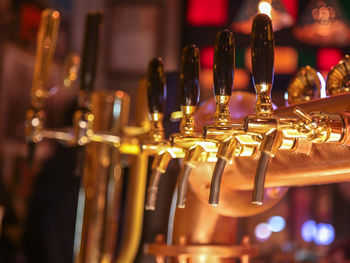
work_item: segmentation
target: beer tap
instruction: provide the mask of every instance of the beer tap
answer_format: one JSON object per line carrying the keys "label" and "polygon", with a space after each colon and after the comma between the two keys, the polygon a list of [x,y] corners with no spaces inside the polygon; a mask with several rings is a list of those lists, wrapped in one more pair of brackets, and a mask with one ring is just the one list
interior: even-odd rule
{"label": "beer tap", "polygon": [[189,178],[192,168],[195,168],[199,162],[209,160],[215,158],[215,154],[217,150],[217,145],[215,141],[204,138],[202,134],[195,132],[195,125],[193,115],[198,104],[200,91],[199,78],[200,63],[199,50],[195,45],[188,45],[183,49],[181,58],[180,73],[179,82],[180,80],[181,106],[183,115],[180,126],[180,133],[178,133],[171,135],[170,140],[172,145],[180,148],[187,149],[183,161],[183,168],[178,181],[178,186],[177,207],[184,208],[185,204]]}
{"label": "beer tap", "polygon": [[257,142],[250,136],[244,134],[241,124],[232,124],[230,120],[230,114],[228,106],[230,98],[232,92],[234,72],[234,42],[233,33],[228,30],[224,30],[217,33],[214,52],[214,65],[213,69],[214,79],[214,91],[216,103],[216,110],[213,125],[208,125],[204,127],[204,137],[207,139],[211,139],[216,141],[219,143],[219,147],[217,151],[217,160],[212,177],[210,190],[209,203],[213,206],[218,206],[221,179],[226,163],[231,161],[234,156],[250,156],[254,154]]}
{"label": "beer tap", "polygon": [[31,91],[31,106],[26,115],[25,129],[26,133],[26,139],[28,143],[28,161],[31,166],[34,157],[35,147],[35,143],[39,142],[43,139],[42,132],[45,123],[46,115],[43,109],[45,100],[48,96],[49,90],[48,92],[47,81],[52,61],[56,46],[60,20],[60,15],[58,11],[51,9],[46,9],[42,12],[37,41],[36,56],[32,88]]}
{"label": "beer tap", "polygon": [[74,134],[73,141],[77,146],[77,161],[76,174],[81,176],[84,159],[84,145],[89,142],[89,137],[93,134],[92,130],[94,117],[91,112],[90,97],[95,81],[97,60],[98,46],[100,39],[100,30],[103,14],[100,12],[90,12],[86,18],[85,32],[84,37],[82,58],[80,76],[80,84],[78,96],[78,106],[73,118]]}
{"label": "beer tap", "polygon": [[149,109],[149,117],[151,124],[150,136],[149,141],[144,142],[142,145],[142,151],[147,153],[149,155],[156,155],[152,164],[152,172],[147,190],[146,210],[154,210],[155,208],[159,181],[161,176],[165,171],[169,161],[172,159],[170,151],[165,150],[171,146],[168,141],[164,139],[164,130],[162,122],[163,118],[163,113],[165,108],[166,92],[166,84],[165,75],[163,67],[163,63],[161,58],[154,58],[149,62],[147,76],[147,94]]}
{"label": "beer tap", "polygon": [[261,137],[260,156],[255,177],[252,203],[259,205],[263,204],[264,189],[265,177],[270,159],[275,156],[276,152],[282,143],[282,134],[277,127],[278,123],[277,117],[273,116],[273,109],[270,95],[273,81],[274,69],[274,40],[271,19],[266,14],[259,14],[254,17],[252,28],[252,43],[251,54],[253,81],[257,97],[255,109],[255,115],[247,117],[244,122],[244,131],[256,133]]}
{"label": "beer tap", "polygon": [[243,127],[245,132],[261,140],[259,149],[260,153],[254,183],[252,203],[258,205],[263,204],[265,178],[270,160],[274,157],[279,149],[291,150],[295,150],[298,144],[299,138],[305,138],[313,143],[340,142],[343,135],[342,128],[344,124],[340,114],[330,114],[319,112],[312,112],[308,114],[300,107],[294,107],[294,113],[298,117],[280,116],[274,115],[270,96],[273,80],[274,50],[274,43],[271,19],[266,14],[259,14],[254,17],[252,28],[252,50],[251,54],[253,79],[257,97],[254,116],[248,116],[244,121]]}

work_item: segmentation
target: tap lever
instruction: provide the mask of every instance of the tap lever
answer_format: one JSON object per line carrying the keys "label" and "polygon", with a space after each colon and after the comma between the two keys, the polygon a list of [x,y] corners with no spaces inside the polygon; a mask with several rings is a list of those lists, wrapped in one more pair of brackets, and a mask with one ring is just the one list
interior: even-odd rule
{"label": "tap lever", "polygon": [[187,45],[182,51],[180,71],[180,89],[181,99],[182,117],[180,125],[180,133],[191,137],[194,133],[195,127],[193,116],[192,116],[195,110],[199,100],[200,89],[199,86],[199,70],[200,66],[199,53],[199,49],[194,45]]}
{"label": "tap lever", "polygon": [[295,107],[293,112],[299,117],[305,121],[307,122],[311,122],[313,121],[309,114],[306,113],[303,109],[299,107]]}
{"label": "tap lever", "polygon": [[148,65],[147,80],[147,93],[149,110],[151,114],[158,113],[164,113],[166,96],[166,85],[165,76],[164,72],[162,59],[159,57],[151,59]]}
{"label": "tap lever", "polygon": [[274,40],[271,19],[266,14],[259,14],[254,17],[252,28],[252,36],[251,40],[252,44],[251,53],[252,68],[253,80],[257,96],[257,99],[255,108],[255,112],[258,117],[268,117],[272,115],[273,109],[271,99],[271,91],[274,73]]}
{"label": "tap lever", "polygon": [[253,79],[255,84],[259,84],[264,83],[271,84],[273,83],[274,69],[274,39],[271,20],[269,16],[265,14],[257,14],[254,18],[252,26],[252,37],[251,41],[252,45],[251,51],[252,69]]}
{"label": "tap lever", "polygon": [[91,92],[93,88],[96,74],[97,59],[98,47],[100,39],[100,35],[103,13],[94,11],[96,12],[91,12],[87,15],[85,23],[85,32],[84,37],[82,58],[81,65],[80,90],[87,92]]}
{"label": "tap lever", "polygon": [[235,60],[234,40],[232,31],[226,29],[221,31],[217,33],[216,38],[214,50],[214,63],[213,70],[214,86],[214,90],[215,96],[231,96],[232,91],[234,74]]}
{"label": "tap lever", "polygon": [[184,164],[182,175],[179,179],[178,190],[177,203],[177,207],[179,208],[183,208],[185,207],[186,197],[188,187],[188,183],[189,177],[191,173],[192,167],[188,164]]}
{"label": "tap lever", "polygon": [[200,92],[199,83],[199,71],[200,67],[199,50],[195,45],[187,45],[182,51],[180,71],[180,81],[181,103],[182,106],[197,106],[199,99]]}
{"label": "tap lever", "polygon": [[166,93],[166,81],[164,72],[162,59],[159,57],[150,60],[148,65],[147,78],[146,87],[147,85],[147,96],[148,100],[149,116],[151,124],[151,130],[150,134],[151,136],[151,140],[155,142],[159,142],[164,140],[164,130],[162,122],[163,118],[163,114],[165,109]]}
{"label": "tap lever", "polygon": [[214,91],[216,103],[216,109],[214,121],[216,127],[225,127],[229,124],[230,120],[230,114],[228,106],[230,98],[232,92],[235,62],[234,59],[235,54],[233,33],[229,30],[224,30],[217,33],[216,38],[214,50],[214,62],[213,69],[214,87]]}

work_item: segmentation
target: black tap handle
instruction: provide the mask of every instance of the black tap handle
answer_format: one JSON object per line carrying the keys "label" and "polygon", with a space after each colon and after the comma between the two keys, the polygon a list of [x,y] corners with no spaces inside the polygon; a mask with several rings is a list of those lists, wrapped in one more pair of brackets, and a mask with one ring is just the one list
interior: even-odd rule
{"label": "black tap handle", "polygon": [[148,104],[150,113],[164,113],[165,108],[166,92],[166,81],[164,72],[162,59],[158,57],[159,58],[154,58],[150,61],[148,66],[147,81],[147,90]]}
{"label": "black tap handle", "polygon": [[98,46],[100,38],[100,34],[102,19],[103,15],[102,12],[90,12],[86,17],[85,32],[84,37],[82,58],[81,65],[81,75],[80,79],[81,83],[80,90],[92,91],[95,79],[96,73]]}
{"label": "black tap handle", "polygon": [[232,92],[234,74],[235,60],[234,37],[231,31],[226,29],[217,33],[216,38],[214,52],[213,79],[214,77],[214,93],[217,97],[219,95],[226,96],[230,96]]}
{"label": "black tap handle", "polygon": [[199,49],[194,45],[187,45],[182,51],[180,71],[180,78],[181,106],[195,106],[198,104],[200,92],[199,81],[199,72],[200,66]]}
{"label": "black tap handle", "polygon": [[264,14],[257,14],[254,18],[252,26],[251,51],[252,72],[254,84],[259,84],[263,83],[272,84],[273,80],[274,72],[274,38],[271,20],[269,16]]}

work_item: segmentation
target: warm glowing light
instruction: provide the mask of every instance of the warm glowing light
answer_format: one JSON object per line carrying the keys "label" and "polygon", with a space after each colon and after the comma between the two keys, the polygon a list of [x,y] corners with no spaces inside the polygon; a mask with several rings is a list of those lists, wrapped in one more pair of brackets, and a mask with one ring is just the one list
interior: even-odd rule
{"label": "warm glowing light", "polygon": [[268,220],[268,224],[272,232],[278,232],[282,231],[285,227],[286,223],[284,218],[280,216],[273,216]]}
{"label": "warm glowing light", "polygon": [[271,235],[271,230],[269,224],[265,223],[259,223],[255,228],[255,234],[256,238],[260,241],[264,241],[268,240]]}
{"label": "warm glowing light", "polygon": [[261,1],[259,4],[258,8],[260,13],[261,13],[268,15],[271,19],[271,12],[272,8],[270,3],[265,1]]}
{"label": "warm glowing light", "polygon": [[60,15],[58,11],[54,11],[52,14],[52,17],[56,19],[56,17],[57,19]]}

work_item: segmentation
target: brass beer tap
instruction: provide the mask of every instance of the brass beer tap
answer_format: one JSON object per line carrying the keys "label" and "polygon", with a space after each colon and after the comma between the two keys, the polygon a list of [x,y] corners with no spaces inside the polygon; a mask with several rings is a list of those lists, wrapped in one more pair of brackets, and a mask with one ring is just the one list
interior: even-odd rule
{"label": "brass beer tap", "polygon": [[26,133],[26,139],[28,143],[28,161],[31,166],[34,157],[35,145],[43,139],[42,132],[45,123],[46,115],[43,109],[45,100],[48,96],[47,80],[56,46],[60,20],[60,15],[58,11],[51,9],[46,9],[42,12],[37,41],[36,56],[32,88],[31,91],[31,106],[26,115],[25,129]]}
{"label": "brass beer tap", "polygon": [[233,85],[234,69],[234,42],[233,33],[228,30],[224,30],[217,33],[214,52],[214,91],[216,103],[216,110],[213,125],[208,125],[204,127],[204,138],[218,141],[219,147],[217,153],[217,160],[212,177],[210,190],[209,203],[213,206],[217,206],[219,201],[221,179],[226,163],[231,161],[234,156],[250,156],[255,153],[256,141],[248,135],[245,135],[241,124],[232,124],[230,120],[230,113],[228,107]]}
{"label": "brass beer tap", "polygon": [[181,105],[183,116],[180,126],[180,133],[172,134],[170,138],[171,145],[180,148],[185,149],[186,151],[183,161],[183,167],[178,182],[177,207],[184,208],[185,204],[189,178],[192,168],[194,168],[202,161],[212,161],[216,159],[215,156],[217,149],[216,141],[205,139],[201,133],[196,132],[193,116],[198,104],[200,91],[199,78],[200,63],[199,50],[195,45],[188,45],[183,49],[181,58],[180,73],[179,81],[180,81]]}

